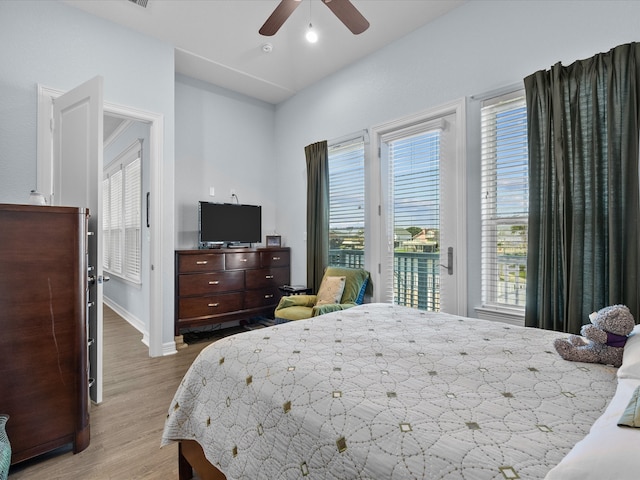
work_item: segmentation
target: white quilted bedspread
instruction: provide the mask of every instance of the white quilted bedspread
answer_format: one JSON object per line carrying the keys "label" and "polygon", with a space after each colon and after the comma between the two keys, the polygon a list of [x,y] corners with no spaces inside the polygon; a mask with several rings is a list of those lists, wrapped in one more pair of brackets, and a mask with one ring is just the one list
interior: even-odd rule
{"label": "white quilted bedspread", "polygon": [[204,349],[185,376],[171,404],[162,439],[163,446],[173,440],[196,439],[204,448],[207,458],[229,479],[372,479],[541,479],[588,431],[613,396],[617,384],[614,367],[563,361],[551,346],[558,333],[383,304],[367,304],[360,307],[224,338]]}

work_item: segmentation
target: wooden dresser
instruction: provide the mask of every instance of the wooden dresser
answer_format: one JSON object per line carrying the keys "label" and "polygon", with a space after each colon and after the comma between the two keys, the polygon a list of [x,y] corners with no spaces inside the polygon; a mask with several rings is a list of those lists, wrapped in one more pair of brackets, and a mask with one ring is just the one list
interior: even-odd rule
{"label": "wooden dresser", "polygon": [[175,335],[179,335],[183,328],[198,327],[254,317],[261,315],[271,315],[278,303],[281,296],[278,286],[290,283],[290,249],[280,248],[189,250],[180,250],[175,252]]}
{"label": "wooden dresser", "polygon": [[75,452],[83,451],[89,444],[88,364],[86,320],[87,258],[87,211],[80,208],[15,205],[1,204],[0,209],[0,333],[0,413],[10,414],[7,430],[12,449],[12,464],[19,462],[71,443]]}

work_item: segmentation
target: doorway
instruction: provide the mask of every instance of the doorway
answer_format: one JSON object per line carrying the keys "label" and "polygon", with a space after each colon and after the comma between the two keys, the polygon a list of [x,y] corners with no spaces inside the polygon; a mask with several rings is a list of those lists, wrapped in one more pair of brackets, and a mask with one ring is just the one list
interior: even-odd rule
{"label": "doorway", "polygon": [[104,286],[103,303],[143,334],[143,341],[148,347],[148,317],[146,313],[149,303],[149,245],[150,237],[146,221],[146,195],[150,194],[149,183],[149,124],[109,114],[104,114],[103,169],[102,209],[103,247],[103,269],[110,279]]}
{"label": "doorway", "polygon": [[385,287],[378,290],[378,300],[421,309],[466,315],[466,210],[464,100],[374,127],[371,144],[375,161],[371,162],[372,176],[380,189],[372,194],[372,202],[381,206],[371,220],[374,234],[372,240],[380,259],[378,284]]}
{"label": "doorway", "polygon": [[[104,114],[149,124],[149,195],[144,204],[148,207],[144,225],[148,225],[149,247],[149,295],[145,321],[148,328],[148,340],[149,354],[153,357],[175,352],[175,346],[164,351],[162,339],[163,323],[162,298],[162,273],[165,269],[161,249],[163,206],[161,200],[162,196],[163,170],[164,119],[162,115],[125,106],[104,102]],[[52,121],[53,101],[65,93],[60,90],[38,85],[38,128],[37,189],[42,192],[50,192],[53,166],[53,136],[51,127]],[[92,399],[96,404],[102,401],[101,388],[97,388],[98,392]],[[102,378],[95,378],[96,383],[101,386]],[[96,308],[102,309],[102,305],[96,305]],[[170,270],[170,264],[165,267]],[[95,189],[100,190],[96,184]]]}

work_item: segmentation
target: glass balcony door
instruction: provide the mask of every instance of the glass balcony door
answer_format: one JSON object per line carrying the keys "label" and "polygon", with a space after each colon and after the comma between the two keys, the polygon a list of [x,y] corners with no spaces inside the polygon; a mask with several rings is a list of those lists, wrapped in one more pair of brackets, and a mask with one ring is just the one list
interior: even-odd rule
{"label": "glass balcony door", "polygon": [[464,255],[466,248],[464,229],[466,220],[463,158],[458,125],[462,124],[460,111],[456,107],[379,127],[373,132],[377,139],[381,185],[379,218],[380,246],[380,269],[379,300],[424,310],[466,314],[466,273]]}

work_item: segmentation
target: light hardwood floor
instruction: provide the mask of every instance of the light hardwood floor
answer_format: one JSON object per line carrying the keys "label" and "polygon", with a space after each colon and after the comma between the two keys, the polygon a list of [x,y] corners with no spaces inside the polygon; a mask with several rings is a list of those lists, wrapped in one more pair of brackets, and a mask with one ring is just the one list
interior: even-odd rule
{"label": "light hardwood floor", "polygon": [[208,343],[198,343],[179,350],[177,354],[159,358],[149,358],[147,348],[141,341],[141,334],[107,307],[104,307],[104,401],[99,405],[92,405],[90,415],[91,440],[88,449],[75,455],[69,450],[60,452],[15,466],[10,471],[9,480],[96,479],[124,480],[133,479],[177,479],[177,444],[160,448],[161,436],[168,408],[175,392],[184,374],[196,356]]}

